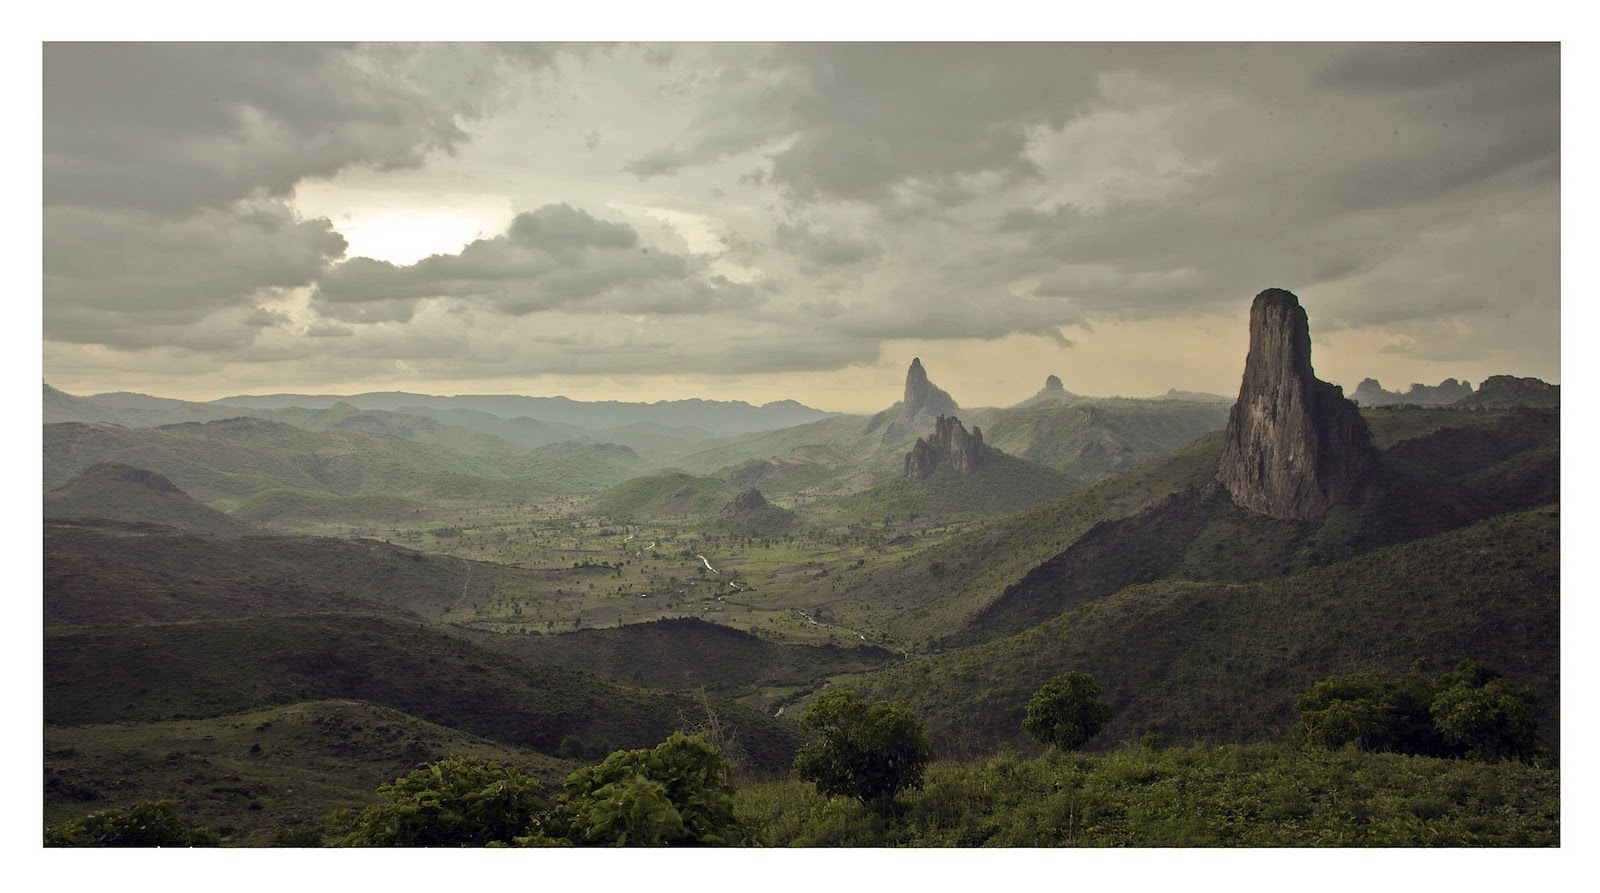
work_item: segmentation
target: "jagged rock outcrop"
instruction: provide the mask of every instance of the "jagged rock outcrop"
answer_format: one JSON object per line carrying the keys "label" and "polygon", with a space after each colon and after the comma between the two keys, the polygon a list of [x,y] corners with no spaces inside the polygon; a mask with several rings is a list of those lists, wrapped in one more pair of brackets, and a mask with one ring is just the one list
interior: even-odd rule
{"label": "jagged rock outcrop", "polygon": [[751,488],[741,493],[723,507],[720,512],[720,517],[727,519],[736,519],[767,508],[770,505],[759,489]]}
{"label": "jagged rock outcrop", "polygon": [[1533,408],[1560,408],[1560,386],[1550,384],[1534,377],[1520,377],[1508,375],[1496,375],[1488,378],[1481,384],[1477,393],[1466,399],[1459,401],[1458,405],[1469,407],[1494,408],[1528,407]]}
{"label": "jagged rock outcrop", "polygon": [[1062,381],[1058,376],[1052,374],[1047,376],[1044,386],[1041,392],[1042,394],[1053,393],[1065,393],[1064,385]]}
{"label": "jagged rock outcrop", "polygon": [[958,410],[957,404],[948,393],[931,383],[918,357],[914,358],[907,372],[902,406],[904,416],[909,419],[922,415],[933,416],[951,415]]}
{"label": "jagged rock outcrop", "polygon": [[1262,291],[1253,302],[1250,320],[1250,344],[1239,396],[1229,414],[1218,477],[1240,507],[1276,518],[1306,520],[1320,518],[1330,506],[1359,498],[1365,493],[1378,458],[1370,433],[1356,406],[1346,399],[1338,386],[1316,379],[1311,363],[1309,328],[1306,313],[1293,293],[1277,288]]}
{"label": "jagged rock outcrop", "polygon": [[1361,406],[1414,405],[1421,406],[1442,406],[1457,402],[1473,394],[1471,383],[1450,378],[1445,379],[1436,387],[1414,382],[1405,393],[1385,391],[1376,379],[1368,378],[1362,380],[1350,398]]}
{"label": "jagged rock outcrop", "polygon": [[983,443],[982,430],[975,425],[969,433],[957,417],[940,415],[936,420],[934,432],[928,439],[919,438],[905,458],[905,477],[912,481],[926,480],[942,469],[949,468],[964,474],[976,472],[986,465],[997,451]]}

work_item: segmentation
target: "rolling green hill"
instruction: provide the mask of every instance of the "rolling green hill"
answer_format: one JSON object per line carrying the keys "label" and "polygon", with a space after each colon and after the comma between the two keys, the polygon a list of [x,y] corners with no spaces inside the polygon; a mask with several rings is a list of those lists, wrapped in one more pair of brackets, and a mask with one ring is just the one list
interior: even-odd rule
{"label": "rolling green hill", "polygon": [[[215,537],[92,523],[46,523],[44,531],[47,617],[59,600],[77,615],[92,616],[97,598],[116,600],[124,589],[160,594],[163,585],[183,607],[184,619],[240,616],[239,610],[248,611],[249,593],[273,594],[262,598],[263,612],[271,605],[364,605],[363,610],[403,611],[430,620],[453,622],[472,617],[472,602],[490,603],[502,591],[531,592],[543,589],[548,575],[541,571],[422,553],[382,542],[302,536]],[[180,610],[174,603],[146,618],[128,614],[124,603],[116,611],[130,622],[155,622],[173,618],[162,612]],[[157,600],[144,603],[156,611]]]}
{"label": "rolling green hill", "polygon": [[[112,628],[58,628],[46,630],[44,652],[44,720],[47,725],[79,725],[212,718],[307,700],[352,699],[383,705],[446,726],[504,743],[553,753],[569,734],[608,749],[652,746],[703,712],[693,696],[648,691],[553,667],[538,667],[419,623],[359,614],[304,614],[300,615]],[[722,725],[736,733],[750,766],[761,771],[786,771],[798,741],[798,730],[790,724],[726,701],[716,707]]]}
{"label": "rolling green hill", "polygon": [[351,700],[315,700],[204,719],[46,727],[44,731],[44,822],[53,826],[95,811],[163,799],[173,800],[187,822],[220,830],[227,846],[271,846],[277,829],[317,829],[334,809],[359,809],[382,801],[375,790],[421,764],[452,755],[471,755],[517,768],[555,790],[577,763],[444,727],[387,707]]}
{"label": "rolling green hill", "polygon": [[160,474],[118,463],[103,463],[91,467],[61,487],[44,493],[43,510],[44,518],[98,518],[137,523],[143,522],[163,525],[188,532],[227,536],[238,536],[258,532],[251,525],[196,501]]}
{"label": "rolling green hill", "polygon": [[615,519],[646,520],[715,514],[740,491],[722,479],[697,476],[675,470],[631,479],[609,488],[596,498],[595,509],[597,514]]}
{"label": "rolling green hill", "polygon": [[1072,482],[1063,475],[1044,466],[999,453],[986,465],[972,474],[946,469],[923,481],[910,481],[903,477],[887,481],[864,491],[815,503],[812,510],[824,513],[839,513],[849,517],[871,521],[884,517],[920,516],[941,522],[985,518],[1015,513],[1044,501],[1059,497],[1074,489]]}
{"label": "rolling green hill", "polygon": [[[507,469],[508,456],[472,455],[371,431],[312,432],[287,424],[251,418],[237,418],[205,423],[189,423],[146,429],[130,429],[103,423],[63,423],[44,426],[44,477],[46,489],[57,488],[92,465],[110,460],[158,472],[200,501],[227,511],[269,492],[345,497],[364,495],[454,503],[489,500],[499,503],[536,500],[571,488],[514,474]],[[321,506],[315,499],[274,506],[281,510],[315,511]],[[269,520],[266,504],[251,507],[255,520]]]}

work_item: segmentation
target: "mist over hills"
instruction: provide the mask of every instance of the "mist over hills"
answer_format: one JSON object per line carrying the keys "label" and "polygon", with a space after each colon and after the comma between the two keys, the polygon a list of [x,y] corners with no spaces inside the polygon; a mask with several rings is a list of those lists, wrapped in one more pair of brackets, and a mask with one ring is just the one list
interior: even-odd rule
{"label": "mist over hills", "polygon": [[288,394],[225,397],[213,402],[219,405],[251,409],[270,409],[290,407],[325,408],[342,401],[364,409],[403,411],[410,406],[439,411],[462,409],[486,413],[505,419],[527,417],[550,423],[597,429],[617,428],[638,423],[700,428],[716,436],[728,436],[803,424],[833,415],[790,400],[773,401],[757,407],[742,401],[710,401],[696,398],[648,403],[629,403],[617,401],[582,402],[563,397],[534,397],[515,395],[469,395],[443,396],[398,392],[373,392],[345,396]]}

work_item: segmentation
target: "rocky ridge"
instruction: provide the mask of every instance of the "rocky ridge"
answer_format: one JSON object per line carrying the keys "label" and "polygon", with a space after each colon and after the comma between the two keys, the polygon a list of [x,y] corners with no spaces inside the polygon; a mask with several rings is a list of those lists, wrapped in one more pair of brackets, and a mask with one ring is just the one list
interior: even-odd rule
{"label": "rocky ridge", "polygon": [[949,468],[963,474],[974,473],[987,465],[998,451],[984,444],[981,428],[974,426],[970,433],[957,417],[940,415],[935,422],[935,428],[930,437],[918,439],[905,458],[905,477],[912,481],[926,480],[942,469]]}
{"label": "rocky ridge", "polygon": [[1471,383],[1450,378],[1445,379],[1436,387],[1414,382],[1405,393],[1385,391],[1377,379],[1368,378],[1362,380],[1350,398],[1361,406],[1413,405],[1424,406],[1441,406],[1454,403],[1472,395],[1473,391]]}

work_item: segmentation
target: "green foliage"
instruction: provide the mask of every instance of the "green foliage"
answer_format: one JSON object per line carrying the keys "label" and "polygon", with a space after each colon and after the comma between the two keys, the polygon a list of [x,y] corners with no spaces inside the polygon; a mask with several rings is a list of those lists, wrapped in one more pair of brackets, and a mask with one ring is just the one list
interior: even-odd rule
{"label": "green foliage", "polygon": [[800,724],[817,736],[800,748],[792,767],[797,778],[814,783],[819,793],[852,797],[883,812],[888,811],[900,790],[919,787],[933,750],[921,723],[906,701],[866,703],[850,692],[832,688],[819,694],[801,713]]}
{"label": "green foliage", "polygon": [[1560,779],[1556,770],[1515,763],[1491,764],[1404,755],[1259,744],[1119,750],[1102,756],[1051,750],[1037,760],[1001,755],[960,763],[940,762],[930,766],[922,790],[904,795],[895,815],[887,820],[854,801],[827,797],[793,780],[747,786],[738,793],[739,813],[777,846],[886,847],[1068,846],[1215,847],[1367,847],[1558,846],[1560,842]]}
{"label": "green foliage", "polygon": [[738,845],[754,843],[753,834],[735,816],[729,761],[701,737],[677,732],[655,748],[614,752],[598,765],[578,770],[569,777],[540,833],[523,838],[523,844],[548,844],[563,839],[577,845],[620,846],[702,845]]}
{"label": "green foliage", "polygon": [[417,769],[377,790],[389,803],[370,807],[355,816],[340,813],[334,821],[348,824],[349,830],[339,844],[345,846],[483,846],[492,842],[507,843],[526,833],[545,804],[536,794],[536,782],[517,770],[471,757],[451,757]]}
{"label": "green foliage", "polygon": [[189,827],[184,825],[171,801],[162,800],[137,804],[125,810],[117,808],[98,811],[56,827],[48,828],[45,834],[45,845],[55,847],[175,847],[220,846],[221,840],[219,833],[203,827]]}
{"label": "green foliage", "polygon": [[1111,706],[1103,700],[1101,690],[1088,673],[1070,671],[1055,677],[1035,693],[1028,703],[1022,726],[1026,732],[1045,745],[1053,745],[1063,750],[1076,750],[1093,738],[1113,713]]}
{"label": "green foliage", "polygon": [[1536,698],[1531,690],[1510,684],[1492,670],[1467,659],[1450,672],[1433,678],[1425,661],[1416,661],[1403,677],[1384,670],[1328,677],[1295,699],[1298,732],[1310,743],[1331,748],[1353,746],[1362,750],[1463,757],[1481,760],[1525,759],[1535,754],[1537,737]]}

